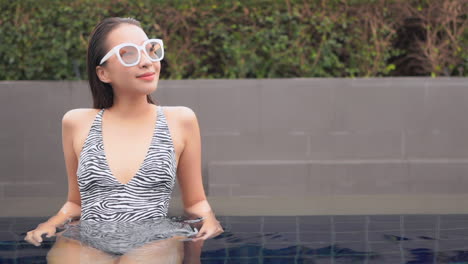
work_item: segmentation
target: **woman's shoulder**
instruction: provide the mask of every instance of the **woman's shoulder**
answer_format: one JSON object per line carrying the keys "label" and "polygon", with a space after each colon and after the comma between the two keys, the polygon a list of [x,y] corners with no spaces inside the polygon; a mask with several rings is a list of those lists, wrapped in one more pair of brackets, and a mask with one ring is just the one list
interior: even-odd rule
{"label": "woman's shoulder", "polygon": [[90,119],[94,119],[96,115],[101,109],[87,108],[75,108],[77,109],[72,109],[67,111],[64,115],[62,119],[62,122],[64,125],[73,126],[76,124],[85,123]]}
{"label": "woman's shoulder", "polygon": [[160,105],[162,108],[168,111],[170,111],[178,115],[186,115],[194,112],[190,107],[184,106],[166,106]]}
{"label": "woman's shoulder", "polygon": [[183,106],[165,106],[163,107],[166,118],[168,122],[174,143],[177,150],[176,152],[182,153],[188,139],[193,139],[194,133],[198,133],[198,124],[196,116],[195,111],[189,107]]}
{"label": "woman's shoulder", "polygon": [[190,108],[191,107],[183,106],[162,106],[166,115],[169,115],[178,122],[182,124],[188,124],[192,123],[197,120],[195,111]]}

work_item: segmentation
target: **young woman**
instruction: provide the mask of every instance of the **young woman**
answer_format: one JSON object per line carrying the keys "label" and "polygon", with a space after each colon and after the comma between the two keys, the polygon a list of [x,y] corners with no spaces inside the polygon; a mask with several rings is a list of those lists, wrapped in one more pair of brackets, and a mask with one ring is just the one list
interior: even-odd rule
{"label": "young woman", "polygon": [[[27,233],[25,240],[37,246],[42,242],[42,235],[54,236],[57,228],[69,219],[80,217],[80,221],[101,223],[108,222],[128,222],[153,219],[166,216],[170,197],[177,176],[185,211],[189,217],[203,217],[202,227],[191,243],[202,241],[220,234],[223,230],[211,209],[204,192],[201,173],[201,147],[199,126],[195,113],[189,107],[163,107],[154,103],[150,95],[157,87],[161,66],[160,61],[164,55],[163,42],[159,39],[149,39],[136,19],[129,18],[106,18],[97,25],[90,37],[87,55],[88,76],[95,108],[70,110],[64,116],[62,122],[63,147],[68,177],[68,199],[56,215]],[[181,240],[167,239],[148,243],[121,257],[117,260],[101,250],[87,246],[57,234],[57,240],[47,257],[50,263],[87,263],[85,259],[92,259],[91,263],[121,263],[136,263],[132,257],[138,255],[139,261],[146,256],[132,253],[141,250],[149,253],[146,258],[154,263],[157,258],[163,263],[176,263],[169,247],[180,253]]]}

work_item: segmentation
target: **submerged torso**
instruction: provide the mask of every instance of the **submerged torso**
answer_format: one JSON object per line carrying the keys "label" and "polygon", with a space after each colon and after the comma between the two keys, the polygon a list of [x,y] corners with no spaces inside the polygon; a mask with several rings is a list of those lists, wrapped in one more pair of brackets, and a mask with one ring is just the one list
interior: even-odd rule
{"label": "submerged torso", "polygon": [[161,106],[157,106],[157,119],[150,146],[142,163],[132,178],[127,183],[121,183],[113,174],[109,166],[104,147],[102,133],[102,117],[105,109],[101,109],[96,115],[83,145],[79,158],[77,172],[77,177],[81,198],[81,219],[95,221],[127,221],[151,219],[157,217],[166,216],[172,191],[175,183],[177,166],[175,150],[167,121]]}

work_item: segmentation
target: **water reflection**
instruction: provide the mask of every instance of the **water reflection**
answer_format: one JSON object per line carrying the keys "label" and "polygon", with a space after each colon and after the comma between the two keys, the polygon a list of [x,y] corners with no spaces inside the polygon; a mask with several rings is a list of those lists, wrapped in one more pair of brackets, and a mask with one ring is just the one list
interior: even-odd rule
{"label": "water reflection", "polygon": [[99,222],[84,220],[74,220],[64,225],[57,234],[57,240],[47,255],[48,263],[200,263],[200,258],[203,241],[192,242],[191,238],[196,235],[202,224],[202,219],[192,220],[173,217],[169,218],[159,218],[141,221],[121,222]]}

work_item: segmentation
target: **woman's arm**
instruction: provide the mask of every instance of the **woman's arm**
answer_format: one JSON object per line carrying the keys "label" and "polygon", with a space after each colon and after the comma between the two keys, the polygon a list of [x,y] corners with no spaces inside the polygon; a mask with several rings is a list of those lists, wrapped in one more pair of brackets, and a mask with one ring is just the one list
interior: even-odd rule
{"label": "woman's arm", "polygon": [[223,231],[212,210],[206,198],[202,182],[201,165],[201,140],[200,131],[197,118],[193,110],[187,107],[181,107],[179,114],[184,137],[184,148],[179,159],[177,174],[179,182],[185,212],[190,218],[201,217],[205,218],[203,226],[209,230],[204,230],[207,235],[203,238],[207,238],[212,235],[217,235]]}
{"label": "woman's arm", "polygon": [[67,200],[58,213],[46,222],[56,225],[57,226],[61,225],[71,218],[75,218],[81,216],[81,199],[79,191],[76,172],[78,164],[78,159],[75,153],[73,141],[74,136],[75,126],[80,119],[79,117],[83,112],[77,109],[68,111],[62,118],[62,140],[63,150],[67,173],[68,183],[68,195]]}
{"label": "woman's arm", "polygon": [[56,226],[62,225],[69,219],[79,217],[81,214],[81,199],[79,191],[76,172],[78,164],[78,159],[74,150],[74,131],[76,131],[76,124],[81,121],[84,113],[80,108],[66,112],[62,119],[62,143],[68,181],[68,195],[67,200],[57,214],[50,218],[47,222]]}
{"label": "woman's arm", "polygon": [[[212,214],[211,209],[206,201],[206,197],[202,181],[201,166],[201,145],[200,132],[197,118],[193,110],[187,107],[179,107],[180,124],[183,131],[184,145],[183,151],[179,159],[177,175],[182,197],[185,212],[191,217],[204,217]],[[203,204],[204,206],[199,206],[196,204]]]}
{"label": "woman's arm", "polygon": [[43,223],[41,224],[53,225],[51,226],[57,227],[61,226],[70,220],[79,217],[81,214],[81,206],[74,203],[75,202],[66,201],[65,203],[58,212],[58,213],[53,216]]}
{"label": "woman's arm", "polygon": [[85,119],[87,113],[81,109],[75,109],[67,112],[62,119],[62,142],[65,162],[66,166],[68,182],[68,194],[67,201],[56,216],[58,216],[57,220],[62,220],[62,215],[65,219],[79,217],[81,214],[81,198],[78,185],[77,176],[78,159],[74,149],[74,133],[77,129],[76,123],[77,124]]}
{"label": "woman's arm", "polygon": [[78,186],[76,173],[78,161],[75,154],[73,146],[73,125],[77,117],[76,111],[72,110],[65,114],[62,120],[62,138],[63,150],[65,159],[68,178],[68,195],[67,200],[58,212],[58,213],[53,216],[46,221],[40,224],[33,230],[29,231],[24,239],[29,242],[37,246],[39,246],[42,241],[42,235],[47,233],[49,237],[55,234],[56,228],[64,224],[69,220],[81,216],[81,200]]}

